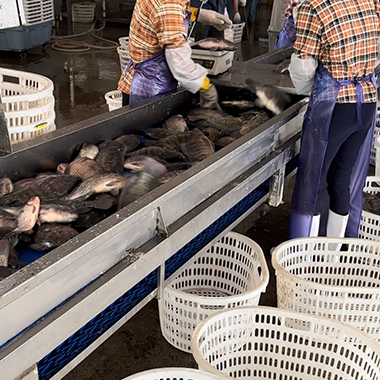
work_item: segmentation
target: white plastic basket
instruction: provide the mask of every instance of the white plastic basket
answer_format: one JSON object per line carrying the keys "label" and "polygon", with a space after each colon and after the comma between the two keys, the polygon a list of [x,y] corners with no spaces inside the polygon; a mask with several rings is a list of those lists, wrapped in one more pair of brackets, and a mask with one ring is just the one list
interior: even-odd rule
{"label": "white plastic basket", "polygon": [[114,110],[122,107],[122,95],[121,91],[117,90],[115,90],[113,91],[107,92],[105,95],[105,99],[108,105],[109,109],[109,111],[113,111]]}
{"label": "white plastic basket", "polygon": [[22,25],[33,25],[49,21],[54,20],[54,0],[18,0],[18,3]]}
{"label": "white plastic basket", "polygon": [[72,4],[72,16],[73,22],[90,23],[94,20],[96,4],[92,2],[79,2],[81,3],[76,3]]}
{"label": "white plastic basket", "polygon": [[[194,369],[186,368],[159,368],[157,369],[149,370],[145,371],[135,374],[123,379],[124,380],[218,380],[222,380],[223,376],[217,376],[210,373]],[[228,377],[224,376],[224,379],[228,379]]]}
{"label": "white plastic basket", "polygon": [[[361,223],[359,229],[359,237],[363,239],[367,239],[371,240],[380,241],[380,215],[367,211],[363,210],[361,217]],[[376,194],[380,192],[380,176],[371,176],[367,177],[365,185],[363,189],[363,193]]]}
{"label": "white plastic basket", "polygon": [[245,24],[244,22],[242,23],[236,24],[232,24],[231,27],[233,31],[234,35],[234,39],[233,40],[234,44],[237,44],[241,42]]}
{"label": "white plastic basket", "polygon": [[120,37],[119,39],[119,43],[120,45],[123,50],[128,51],[129,49],[129,45],[128,47],[129,41],[129,37]]}
{"label": "white plastic basket", "polygon": [[122,73],[124,69],[128,64],[130,60],[130,55],[128,50],[124,50],[123,48],[119,46],[117,49],[117,51],[119,55],[121,71]]}
{"label": "white plastic basket", "polygon": [[192,339],[193,355],[200,369],[218,375],[226,374],[235,379],[307,380],[380,380],[380,347],[373,339],[351,326],[324,318],[301,314],[268,307],[245,307],[223,311],[211,316],[197,327]]}
{"label": "white plastic basket", "polygon": [[[319,238],[301,238],[288,241],[275,248],[272,254],[272,263],[275,270],[277,281],[277,307],[302,313],[318,315],[347,323],[365,332],[380,341],[380,268],[378,264],[380,256],[380,242],[360,239]],[[343,244],[347,247],[347,251],[336,251],[337,244]]]}
{"label": "white plastic basket", "polygon": [[[377,113],[376,125],[374,133],[374,138],[373,143],[371,148],[370,159],[370,164],[375,166],[376,169],[376,160],[377,152],[376,154],[377,148],[376,141],[377,139],[380,135],[380,110],[378,110]],[[379,173],[380,172],[380,168],[378,168]],[[380,173],[378,174],[375,175],[379,175]]]}
{"label": "white plastic basket", "polygon": [[40,75],[21,71],[0,68],[0,92],[3,105],[4,113],[12,142],[17,142],[35,137],[48,132],[52,130],[55,120],[53,88],[53,82],[49,79]]}
{"label": "white plastic basket", "polygon": [[168,342],[182,351],[191,352],[191,337],[197,325],[210,315],[224,308],[231,308],[246,305],[258,305],[261,294],[265,290],[269,280],[268,270],[263,252],[259,246],[249,238],[234,232],[229,232],[222,239],[207,250],[200,251],[189,266],[174,278],[164,289],[163,296],[159,301],[160,321],[162,334]]}

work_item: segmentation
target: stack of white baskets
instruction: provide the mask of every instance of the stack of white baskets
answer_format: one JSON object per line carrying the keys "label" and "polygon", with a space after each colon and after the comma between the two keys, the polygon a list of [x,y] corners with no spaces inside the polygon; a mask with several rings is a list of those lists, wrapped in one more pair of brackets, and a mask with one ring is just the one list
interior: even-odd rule
{"label": "stack of white baskets", "polygon": [[30,139],[55,130],[55,115],[54,106],[55,102],[53,94],[53,82],[49,79],[41,75],[15,70],[0,68],[0,91],[4,112],[8,127],[11,142],[14,143]]}

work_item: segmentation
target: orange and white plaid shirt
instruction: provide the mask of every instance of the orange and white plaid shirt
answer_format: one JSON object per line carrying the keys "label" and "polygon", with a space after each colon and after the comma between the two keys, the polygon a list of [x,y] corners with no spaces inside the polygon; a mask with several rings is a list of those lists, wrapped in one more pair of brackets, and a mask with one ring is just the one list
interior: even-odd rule
{"label": "orange and white plaid shirt", "polygon": [[[129,53],[134,64],[140,63],[159,54],[162,49],[181,47],[186,43],[186,32],[185,25],[186,11],[190,5],[190,0],[137,0],[135,5],[130,27],[129,40]],[[118,83],[118,89],[123,92],[129,94],[131,82],[134,70],[133,64],[128,71],[125,68]]]}
{"label": "orange and white plaid shirt", "polygon": [[[336,80],[355,80],[367,77],[373,72],[378,51],[378,41],[380,34],[380,11],[379,0],[307,0],[299,7],[296,25],[297,37],[294,46],[294,53],[301,58],[307,58],[312,57],[320,61]],[[350,84],[341,88],[337,99],[337,103],[356,103],[356,89],[354,84]],[[364,102],[376,102],[376,92],[371,82],[362,83],[364,98]]]}

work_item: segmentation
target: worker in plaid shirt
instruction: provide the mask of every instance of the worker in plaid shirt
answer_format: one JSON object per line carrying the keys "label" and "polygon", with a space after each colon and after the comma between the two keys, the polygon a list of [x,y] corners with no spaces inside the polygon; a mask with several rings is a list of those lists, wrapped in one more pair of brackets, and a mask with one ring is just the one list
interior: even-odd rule
{"label": "worker in plaid shirt", "polygon": [[378,42],[380,34],[380,9],[378,0],[307,0],[293,13],[296,19],[296,39],[289,69],[291,77],[298,94],[311,95],[303,125],[299,165],[292,201],[290,238],[305,236],[357,237],[360,221],[363,199],[363,188],[367,174],[376,118],[377,100],[376,84],[373,73],[378,50]]}
{"label": "worker in plaid shirt", "polygon": [[284,14],[285,18],[285,22],[277,38],[274,48],[276,51],[276,49],[288,47],[293,45],[295,41],[296,37],[295,22],[294,24],[293,10],[300,4],[301,0],[287,0],[285,12]]}
{"label": "worker in plaid shirt", "polygon": [[219,30],[223,30],[231,26],[231,22],[228,17],[210,10],[189,8],[189,0],[137,0],[135,5],[130,27],[129,42],[129,53],[132,58],[120,77],[118,88],[123,93],[123,105],[130,104],[156,95],[173,91],[177,88],[179,82],[185,88],[193,93],[200,91],[200,105],[207,108],[218,108],[218,94],[214,86],[206,75],[208,70],[191,60],[191,49],[187,41],[187,31],[189,23],[196,21],[206,25],[211,25]]}

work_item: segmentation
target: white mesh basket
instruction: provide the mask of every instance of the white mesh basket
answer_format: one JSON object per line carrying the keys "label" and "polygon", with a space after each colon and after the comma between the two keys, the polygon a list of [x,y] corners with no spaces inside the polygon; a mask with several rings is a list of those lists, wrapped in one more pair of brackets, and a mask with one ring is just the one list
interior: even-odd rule
{"label": "white mesh basket", "polygon": [[[275,248],[272,254],[272,263],[275,270],[277,281],[277,307],[302,313],[318,315],[347,323],[365,332],[380,341],[380,268],[378,264],[380,257],[380,242],[360,239],[319,238],[301,238],[288,241]],[[340,251],[336,250],[337,243],[344,243],[348,250]]]}
{"label": "white mesh basket", "polygon": [[324,318],[290,312],[280,309],[265,307],[245,307],[226,310],[213,315],[198,326],[192,338],[193,355],[200,369],[218,375],[226,374],[235,379],[310,380],[380,380],[380,346],[367,335],[348,325]]}
{"label": "white mesh basket", "polygon": [[130,55],[128,50],[124,50],[123,48],[119,46],[117,49],[117,51],[119,55],[121,70],[122,73],[124,69],[128,64],[130,60]]}
{"label": "white mesh basket", "polygon": [[[380,241],[380,215],[367,211],[363,210],[361,217],[361,223],[359,229],[359,238],[366,239]],[[367,177],[365,185],[363,189],[363,193],[375,194],[380,192],[380,176],[375,176],[371,177]]]}
{"label": "white mesh basket", "polygon": [[96,4],[92,2],[79,2],[81,3],[76,3],[72,4],[72,16],[73,22],[90,23],[94,20]]}
{"label": "white mesh basket", "polygon": [[22,25],[33,25],[49,21],[54,20],[54,0],[18,0],[18,3]]}
{"label": "white mesh basket", "polygon": [[241,42],[245,24],[244,22],[242,23],[236,24],[232,24],[231,27],[234,33],[234,41],[233,39],[234,44],[237,44]]}
{"label": "white mesh basket", "polygon": [[122,95],[121,91],[117,90],[115,90],[113,91],[107,92],[105,95],[105,99],[108,105],[109,109],[109,111],[113,111],[114,110],[122,107]]}
{"label": "white mesh basket", "polygon": [[166,340],[174,346],[186,352],[191,352],[191,337],[197,325],[210,315],[224,308],[231,308],[246,305],[258,305],[261,294],[265,290],[269,280],[269,275],[264,255],[260,247],[249,238],[234,232],[230,232],[207,250],[200,251],[189,266],[174,278],[164,289],[164,293],[159,303],[161,331]]}
{"label": "white mesh basket", "polygon": [[[376,167],[376,157],[377,153],[376,152],[377,148],[376,141],[377,139],[380,135],[380,110],[378,110],[377,113],[376,125],[375,127],[373,144],[372,144],[370,156],[370,163]],[[380,168],[378,168],[379,173],[380,172]]]}
{"label": "white mesh basket", "polygon": [[129,37],[120,37],[119,39],[119,43],[120,45],[123,50],[128,51],[129,49],[129,45],[128,47],[129,41]]}
{"label": "white mesh basket", "polygon": [[[194,369],[184,368],[159,368],[157,369],[149,370],[135,374],[123,379],[124,380],[219,380],[223,380],[223,376],[217,376],[210,373]],[[228,379],[228,377],[224,375],[224,379]]]}

